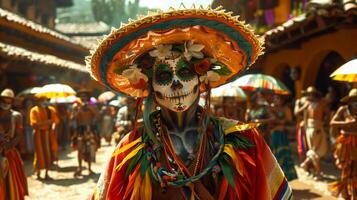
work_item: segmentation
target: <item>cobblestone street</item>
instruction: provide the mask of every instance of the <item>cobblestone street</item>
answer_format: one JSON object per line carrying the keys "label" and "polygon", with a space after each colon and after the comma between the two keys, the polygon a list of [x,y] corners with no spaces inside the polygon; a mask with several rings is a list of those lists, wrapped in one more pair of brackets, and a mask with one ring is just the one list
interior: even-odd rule
{"label": "cobblestone street", "polygon": [[[30,160],[25,161],[26,170],[28,174],[28,182],[30,195],[26,200],[51,200],[62,199],[71,200],[88,199],[93,190],[101,171],[102,171],[114,147],[105,145],[97,151],[97,162],[93,164],[93,171],[97,174],[89,176],[87,170],[83,170],[83,175],[74,179],[74,174],[77,165],[76,152],[68,150],[60,153],[59,169],[50,171],[50,176],[54,179],[49,181],[37,180],[35,174],[32,174],[32,164]],[[334,180],[338,174],[338,172],[331,163],[325,161],[322,164],[323,171],[325,172],[323,181],[314,181],[312,177],[307,175],[301,168],[297,167],[299,179],[291,182],[290,183],[294,191],[294,197],[298,200],[305,200],[309,199],[318,200],[337,200],[337,198],[332,197],[327,190],[327,183]],[[84,163],[83,167],[86,167],[86,163]]]}
{"label": "cobblestone street", "polygon": [[100,174],[104,167],[114,147],[105,145],[98,150],[96,158],[97,162],[92,165],[92,169],[96,174],[88,176],[87,166],[85,162],[83,164],[84,169],[81,176],[75,178],[74,175],[77,165],[76,152],[70,150],[60,153],[60,157],[59,166],[57,170],[52,170],[48,173],[53,180],[43,181],[45,180],[37,180],[35,173],[32,173],[32,160],[26,160],[25,163],[26,171],[28,175],[29,193],[31,194],[25,199],[30,200],[55,200],[59,199],[74,200],[88,199],[91,194],[92,193]]}

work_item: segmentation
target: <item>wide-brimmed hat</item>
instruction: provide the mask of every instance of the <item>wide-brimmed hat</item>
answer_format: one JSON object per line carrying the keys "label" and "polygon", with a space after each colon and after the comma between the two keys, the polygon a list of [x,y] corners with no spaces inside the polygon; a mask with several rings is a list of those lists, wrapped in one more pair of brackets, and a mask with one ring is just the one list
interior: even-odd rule
{"label": "wide-brimmed hat", "polygon": [[5,98],[14,99],[15,97],[15,95],[12,89],[6,88],[8,89],[5,89],[1,92],[0,97],[1,98]]}
{"label": "wide-brimmed hat", "polygon": [[[219,8],[214,9],[210,8],[205,9],[201,7],[188,9],[181,6],[183,8],[175,9],[171,8],[166,12],[160,12],[142,17],[135,21],[129,20],[129,24],[123,25],[118,29],[113,29],[111,33],[102,41],[94,52],[86,59],[88,67],[94,79],[108,87],[116,91],[135,97],[142,97],[148,95],[148,78],[143,78],[143,81],[137,81],[138,84],[133,84],[128,76],[133,76],[140,73],[145,67],[143,63],[137,63],[142,57],[157,48],[162,48],[156,50],[184,49],[185,52],[190,50],[193,56],[198,50],[215,63],[220,67],[212,69],[221,76],[218,76],[213,73],[207,73],[206,77],[210,77],[216,81],[210,82],[211,87],[216,87],[231,81],[237,77],[238,73],[255,62],[258,56],[262,54],[262,41],[257,37],[249,26],[238,20],[238,16],[232,16],[231,13]],[[201,63],[205,69],[208,59]],[[122,72],[128,69],[130,69],[127,74]]]}
{"label": "wide-brimmed hat", "polygon": [[341,99],[341,102],[346,103],[353,100],[357,100],[357,88],[353,88],[355,89],[350,90],[349,94]]}
{"label": "wide-brimmed hat", "polygon": [[313,86],[309,86],[306,90],[302,91],[302,94],[305,95],[311,94],[320,95],[321,93]]}

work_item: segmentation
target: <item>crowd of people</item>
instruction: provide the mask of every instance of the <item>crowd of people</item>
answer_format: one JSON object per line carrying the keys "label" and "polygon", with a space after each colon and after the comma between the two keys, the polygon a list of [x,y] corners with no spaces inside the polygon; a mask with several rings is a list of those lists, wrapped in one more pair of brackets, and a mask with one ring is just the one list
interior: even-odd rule
{"label": "crowd of people", "polygon": [[[128,116],[128,106],[132,105],[123,97],[121,104],[126,105],[119,109],[117,105],[109,105],[108,102],[98,103],[90,102],[91,92],[87,90],[79,90],[75,101],[68,103],[50,103],[49,99],[43,96],[29,95],[20,98],[15,96],[14,92],[10,89],[6,89],[1,93],[0,101],[0,199],[23,199],[28,193],[27,179],[23,163],[23,159],[33,159],[33,170],[36,174],[38,180],[50,180],[56,178],[50,176],[49,170],[55,170],[59,163],[59,159],[58,152],[70,149],[77,151],[78,163],[77,169],[74,173],[75,177],[82,175],[82,160],[88,163],[89,176],[94,173],[91,169],[91,163],[95,161],[95,155],[97,150],[101,145],[101,138],[104,138],[107,143],[111,145],[113,132],[117,143],[123,135],[127,127],[131,125],[131,120]],[[118,122],[116,121],[117,117],[118,112]]]}
{"label": "crowd of people", "polygon": [[[132,111],[136,106],[134,100],[127,98],[121,98],[121,107],[109,105],[108,102],[95,104],[90,101],[91,92],[87,90],[81,90],[77,92],[78,101],[68,104],[50,104],[47,98],[34,96],[23,98],[22,107],[14,106],[15,95],[11,89],[5,89],[0,95],[0,161],[1,165],[0,174],[0,199],[22,199],[29,193],[21,155],[27,159],[33,157],[33,166],[38,179],[51,179],[49,172],[58,162],[58,151],[65,150],[71,147],[78,152],[78,167],[73,175],[80,176],[82,172],[82,161],[87,162],[89,174],[93,174],[90,163],[95,162],[95,151],[101,146],[101,137],[110,145],[113,139],[115,144],[119,142],[140,116],[136,116]],[[260,132],[273,153],[289,181],[296,179],[297,175],[294,165],[291,141],[295,139],[300,160],[300,166],[316,180],[322,180],[320,162],[326,154],[333,154],[335,158],[337,167],[342,170],[341,179],[329,185],[331,192],[336,195],[342,194],[346,199],[357,196],[356,190],[357,184],[357,89],[352,89],[348,95],[341,100],[341,105],[337,111],[329,110],[331,101],[328,95],[324,96],[314,87],[309,87],[302,92],[303,96],[296,100],[294,108],[286,102],[286,96],[264,91],[253,92],[250,96],[250,100],[246,102],[237,101],[235,97],[223,97],[221,101],[212,101],[211,113],[217,116],[241,121],[259,123]],[[292,127],[296,127],[296,137],[292,135]],[[44,177],[40,176],[43,169],[45,172]]]}
{"label": "crowd of people", "polygon": [[[342,172],[340,180],[330,184],[329,188],[332,194],[336,196],[342,195],[345,199],[352,199],[357,197],[357,168],[356,164],[357,148],[357,89],[352,89],[347,96],[341,99],[340,106],[337,110],[333,110],[331,103],[333,101],[332,96],[329,92],[324,96],[314,87],[310,86],[304,91],[302,91],[302,97],[296,100],[293,106],[289,106],[286,101],[286,96],[273,94],[268,92],[255,92],[252,96],[250,102],[250,106],[243,115],[240,108],[246,107],[245,104],[237,105],[237,103],[232,103],[232,97],[223,98],[223,105],[213,105],[213,112],[219,116],[251,122],[257,122],[261,124],[259,128],[262,134],[272,151],[289,181],[296,179],[297,175],[292,157],[292,150],[293,146],[289,144],[289,139],[296,143],[297,151],[300,161],[300,166],[317,181],[323,179],[320,162],[324,158],[331,156],[335,159],[336,165]],[[288,134],[296,131],[296,137],[292,134]],[[292,127],[297,126],[295,131]]]}

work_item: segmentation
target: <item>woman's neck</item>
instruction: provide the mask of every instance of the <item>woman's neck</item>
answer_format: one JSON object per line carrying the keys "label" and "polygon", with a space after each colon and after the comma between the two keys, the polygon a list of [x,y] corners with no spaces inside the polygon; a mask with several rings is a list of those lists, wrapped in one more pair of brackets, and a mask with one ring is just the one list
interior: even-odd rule
{"label": "woman's neck", "polygon": [[185,130],[186,127],[190,127],[198,125],[197,124],[197,120],[196,115],[198,107],[198,103],[194,103],[189,109],[183,112],[175,112],[166,108],[162,107],[161,108],[161,113],[162,119],[165,124],[168,128],[170,130],[176,130],[180,132]]}

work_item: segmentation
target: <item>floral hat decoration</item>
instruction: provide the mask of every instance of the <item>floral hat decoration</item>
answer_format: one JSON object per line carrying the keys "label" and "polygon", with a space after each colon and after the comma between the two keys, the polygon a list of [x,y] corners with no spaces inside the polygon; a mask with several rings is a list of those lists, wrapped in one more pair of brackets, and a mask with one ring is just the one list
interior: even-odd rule
{"label": "floral hat decoration", "polygon": [[129,19],[129,24],[124,24],[118,29],[113,29],[109,35],[101,42],[97,48],[87,60],[87,65],[94,79],[114,90],[135,97],[145,97],[149,95],[149,81],[152,77],[153,71],[152,66],[156,59],[163,59],[173,53],[181,53],[185,59],[191,63],[195,71],[200,77],[201,88],[208,85],[212,88],[219,86],[234,80],[241,71],[255,62],[258,56],[262,54],[263,49],[261,40],[257,37],[249,26],[238,20],[238,16],[232,16],[230,12],[226,12],[221,7],[214,9],[209,7],[205,9],[201,7],[188,9],[182,6],[178,9],[171,8],[166,12],[160,12],[151,14],[134,21]]}

